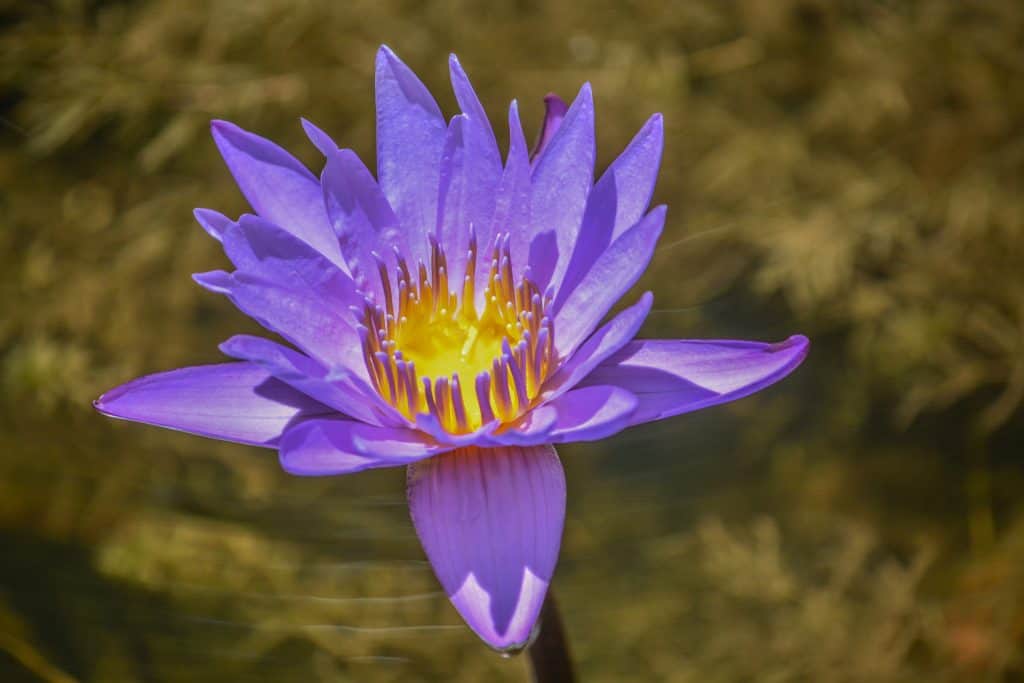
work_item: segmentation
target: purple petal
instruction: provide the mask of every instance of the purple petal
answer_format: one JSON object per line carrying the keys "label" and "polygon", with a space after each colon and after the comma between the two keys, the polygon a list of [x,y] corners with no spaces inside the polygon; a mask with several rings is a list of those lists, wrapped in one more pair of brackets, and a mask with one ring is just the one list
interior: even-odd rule
{"label": "purple petal", "polygon": [[462,112],[467,115],[468,121],[466,132],[471,145],[476,149],[479,156],[483,159],[497,178],[501,172],[501,159],[495,135],[485,111],[463,68],[453,53],[449,59],[450,77],[454,93]]}
{"label": "purple petal", "polygon": [[269,330],[280,335],[309,355],[332,368],[340,367],[349,370],[364,380],[368,378],[362,354],[362,341],[350,320],[350,313],[329,307],[325,302],[306,293],[284,288],[237,272],[232,278],[228,296],[239,309]]}
{"label": "purple petal", "polygon": [[313,144],[324,156],[329,158],[332,154],[338,150],[338,146],[328,134],[307,119],[302,118],[301,123],[306,134],[309,139]]}
{"label": "purple petal", "polygon": [[[371,292],[378,303],[383,303],[383,293],[374,252],[391,264],[393,251],[396,247],[413,268],[418,259],[425,259],[425,238],[418,234],[416,239],[408,239],[400,227],[398,219],[371,173],[353,151],[345,149],[330,154],[322,178],[324,200],[331,223],[338,237],[343,256],[357,281],[366,291]],[[412,244],[421,243],[420,251],[413,251]]]}
{"label": "purple petal", "polygon": [[224,232],[235,223],[226,216],[214,210],[202,208],[198,208],[193,211],[194,217],[203,229],[215,239],[222,242]]}
{"label": "purple petal", "polygon": [[294,350],[267,339],[246,335],[236,335],[219,346],[220,350],[230,357],[255,363],[286,384],[347,415],[370,424],[395,426],[408,423],[392,407],[384,402],[373,388],[349,371],[332,370],[321,363]]}
{"label": "purple petal", "polygon": [[645,292],[636,304],[622,311],[592,335],[587,340],[559,369],[552,378],[545,383],[544,396],[546,400],[553,399],[576,385],[602,362],[621,348],[636,335],[650,310],[654,296],[649,292]]}
{"label": "purple petal", "polygon": [[442,160],[437,223],[437,234],[445,250],[450,285],[456,292],[461,290],[466,267],[470,228],[475,232],[478,226],[484,226],[493,219],[495,203],[495,192],[499,181],[500,165],[492,166],[491,161],[481,150],[479,139],[474,139],[473,125],[467,115],[463,114],[453,118],[449,127]]}
{"label": "purple petal", "polygon": [[523,446],[598,440],[619,432],[632,424],[631,417],[638,405],[638,400],[631,392],[619,387],[594,385],[572,390],[533,409],[530,413],[509,429],[488,439],[492,443]]}
{"label": "purple petal", "polygon": [[426,253],[425,235],[435,226],[441,157],[446,133],[445,121],[435,100],[420,80],[388,47],[382,46],[378,52],[376,63],[376,89],[378,178],[382,189],[404,228],[406,239],[412,241],[415,253]]}
{"label": "purple petal", "polygon": [[415,425],[418,430],[429,436],[439,443],[444,444],[453,448],[476,445],[489,445],[493,443],[489,437],[501,426],[499,420],[493,420],[467,433],[453,433],[444,428],[436,416],[426,413],[419,413],[415,419]]}
{"label": "purple petal", "polygon": [[534,232],[530,243],[529,264],[533,280],[542,291],[551,283],[557,285],[564,273],[577,240],[587,200],[593,181],[595,153],[594,108],[590,85],[585,83],[544,152],[538,159],[532,173],[531,219]]}
{"label": "purple petal", "polygon": [[612,385],[626,389],[636,395],[640,402],[630,424],[637,424],[667,417],[742,398],[775,383],[790,373],[802,362],[808,351],[809,343],[806,337],[797,335],[777,344],[742,341],[639,340],[630,343],[595,369],[579,386]]}
{"label": "purple petal", "polygon": [[623,152],[604,173],[588,197],[580,234],[583,238],[577,241],[559,291],[558,306],[592,266],[603,251],[623,233],[641,219],[648,207],[656,182],[663,146],[663,122],[660,114],[655,114],[641,129]]}
{"label": "purple petal", "polygon": [[421,542],[439,580],[457,610],[475,632],[494,649],[517,652],[528,644],[557,561],[565,514],[565,478],[555,450],[549,445],[523,448],[461,449],[416,463],[409,468],[408,491],[411,515]]}
{"label": "purple petal", "polygon": [[495,134],[485,111],[457,57],[453,53],[449,61],[451,82],[458,103],[466,117],[462,127],[467,151],[463,172],[466,177],[474,179],[470,185],[465,228],[471,224],[478,240],[478,249],[489,248],[492,234],[491,227],[496,202],[495,196],[503,175],[502,161]]}
{"label": "purple petal", "polygon": [[556,424],[550,435],[553,444],[577,441],[591,441],[601,439],[618,432],[632,424],[630,418],[638,407],[638,399],[630,392],[619,387],[595,385],[571,390],[542,407],[555,410],[557,414]]}
{"label": "purple petal", "polygon": [[550,434],[557,424],[557,410],[553,408],[548,409],[541,406],[532,410],[508,426],[505,430],[486,439],[484,443],[488,445],[515,446],[530,446],[551,443]]}
{"label": "purple petal", "polygon": [[257,216],[243,215],[237,224],[227,229],[224,236],[225,253],[240,271],[281,287],[299,289],[324,300],[332,306],[345,310],[350,306],[361,306],[364,300],[350,276],[312,247],[276,225]]}
{"label": "purple petal", "polygon": [[447,448],[433,443],[411,430],[373,426],[354,421],[337,418],[309,419],[287,431],[281,440],[280,461],[284,470],[294,475],[313,476],[344,474],[372,468],[403,466],[442,452]]}
{"label": "purple petal", "polygon": [[96,409],[107,416],[155,425],[208,437],[260,446],[273,447],[287,426],[308,416],[330,413],[331,409],[271,377],[266,371],[251,363],[239,362],[184,368],[142,377],[107,392],[94,402]]}
{"label": "purple petal", "polygon": [[508,121],[510,141],[507,161],[496,191],[495,208],[489,230],[477,232],[482,258],[478,258],[477,285],[478,305],[482,303],[482,299],[490,268],[490,253],[495,235],[507,232],[510,236],[510,248],[513,267],[519,272],[528,262],[530,235],[530,166],[526,143],[519,117],[517,104],[514,100],[509,107]]}
{"label": "purple petal", "polygon": [[225,161],[243,194],[257,214],[282,227],[323,254],[334,263],[343,265],[337,242],[326,216],[318,179],[294,157],[278,145],[225,121],[214,121],[211,125],[213,137]]}
{"label": "purple petal", "polygon": [[664,224],[665,206],[658,206],[605,250],[560,307],[555,310],[555,347],[560,357],[566,357],[591,333],[610,308],[641,276],[652,256]]}
{"label": "purple petal", "polygon": [[531,161],[535,160],[545,150],[564,119],[569,107],[557,94],[550,93],[544,97],[545,115],[533,149],[530,154]]}
{"label": "purple petal", "polygon": [[231,274],[223,270],[216,270],[200,273],[192,274],[192,279],[198,284],[209,291],[219,294],[228,295],[234,283]]}

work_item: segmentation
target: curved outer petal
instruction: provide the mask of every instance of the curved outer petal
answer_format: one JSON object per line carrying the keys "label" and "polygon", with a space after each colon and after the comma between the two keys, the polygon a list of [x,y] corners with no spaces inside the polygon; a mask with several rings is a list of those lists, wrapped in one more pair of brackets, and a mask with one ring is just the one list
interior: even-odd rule
{"label": "curved outer petal", "polygon": [[226,121],[212,121],[211,129],[215,142],[243,194],[257,214],[282,227],[323,254],[334,263],[343,266],[337,240],[330,227],[323,204],[322,193],[317,178],[292,155],[274,143]]}
{"label": "curved outer petal", "polygon": [[639,398],[639,405],[630,422],[636,424],[668,417],[745,397],[774,383],[792,372],[806,357],[809,345],[807,337],[796,335],[778,344],[743,341],[637,340],[629,344],[594,370],[579,386],[612,385],[628,390]]}
{"label": "curved outer petal", "polygon": [[383,45],[377,53],[375,86],[377,121],[377,144],[378,178],[381,188],[398,217],[413,254],[421,258],[427,254],[426,235],[435,227],[441,158],[446,134],[445,121],[435,100],[420,80],[389,48]]}
{"label": "curved outer petal", "polygon": [[339,418],[320,418],[305,421],[288,430],[281,439],[280,462],[284,470],[294,475],[317,476],[344,474],[374,468],[404,466],[447,450],[412,430],[374,426]]}
{"label": "curved outer petal", "polygon": [[542,396],[544,400],[550,400],[559,396],[576,385],[603,361],[621,348],[635,337],[651,308],[654,296],[649,292],[645,292],[637,303],[623,310],[586,340],[545,384]]}
{"label": "curved outer petal", "polygon": [[410,241],[404,238],[398,219],[371,173],[352,150],[342,149],[330,154],[322,176],[324,200],[330,221],[338,237],[343,255],[357,281],[366,291],[371,292],[378,303],[383,303],[383,291],[374,252],[390,264],[395,249],[402,253],[411,267],[415,266],[414,253],[410,248]]}
{"label": "curved outer petal", "polygon": [[322,403],[356,419],[375,425],[399,426],[409,424],[395,409],[381,399],[378,392],[348,371],[331,370],[319,362],[294,350],[267,339],[246,335],[236,335],[220,345],[220,350],[230,357],[254,363],[265,369],[274,377]]}
{"label": "curved outer petal", "polygon": [[660,113],[651,117],[616,160],[611,164],[595,185],[588,198],[580,233],[560,287],[555,306],[559,306],[607,247],[629,228],[641,219],[648,207],[656,183],[663,147],[663,121]]}
{"label": "curved outer petal", "polygon": [[107,392],[94,402],[95,409],[111,417],[150,424],[213,438],[272,448],[288,426],[308,416],[331,413],[331,409],[270,376],[268,372],[253,363],[240,362],[190,367],[144,376]]}
{"label": "curved outer petal", "polygon": [[301,290],[322,299],[333,307],[345,310],[352,306],[361,306],[364,300],[351,277],[344,271],[310,246],[278,226],[257,216],[245,215],[225,231],[223,241],[226,254],[239,271],[285,288]]}
{"label": "curved outer petal", "polygon": [[641,276],[650,260],[664,225],[665,206],[658,206],[605,250],[567,298],[563,306],[555,309],[555,349],[561,357],[566,357],[593,331],[607,312]]}
{"label": "curved outer petal", "polygon": [[593,182],[595,155],[594,110],[591,89],[588,82],[582,88],[544,152],[538,159],[532,173],[531,220],[533,234],[530,241],[529,264],[532,279],[542,291],[550,284],[557,285],[562,278],[577,240],[588,196]]}
{"label": "curved outer petal", "polygon": [[548,445],[522,448],[461,449],[416,463],[409,468],[408,492],[412,521],[435,572],[454,606],[472,629],[494,649],[516,651],[528,644],[556,564],[564,522],[566,493],[563,470],[554,449]]}

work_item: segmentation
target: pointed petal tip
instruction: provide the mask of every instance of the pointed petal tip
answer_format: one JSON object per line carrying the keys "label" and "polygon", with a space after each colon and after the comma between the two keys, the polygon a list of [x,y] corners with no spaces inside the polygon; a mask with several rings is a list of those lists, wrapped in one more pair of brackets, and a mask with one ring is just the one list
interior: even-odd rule
{"label": "pointed petal tip", "polygon": [[237,125],[229,121],[221,119],[211,119],[210,124],[211,133],[216,137],[225,135],[244,130]]}
{"label": "pointed petal tip", "polygon": [[664,132],[664,116],[659,112],[653,114],[644,125],[642,130],[648,130],[654,133],[660,137],[662,137]]}
{"label": "pointed petal tip", "polygon": [[218,350],[231,358],[235,358],[239,357],[233,352],[237,352],[239,344],[246,338],[246,335],[237,334],[218,344]]}
{"label": "pointed petal tip", "polygon": [[796,334],[780,342],[770,345],[770,352],[780,352],[795,349],[801,361],[809,353],[810,342],[809,338],[801,334]]}
{"label": "pointed petal tip", "polygon": [[92,405],[95,410],[100,413],[107,416],[113,416],[109,413],[105,404],[117,397],[115,393],[118,389],[112,389],[102,394],[92,401]]}
{"label": "pointed petal tip", "polygon": [[230,290],[232,282],[233,276],[226,271],[220,270],[214,270],[201,273],[196,273],[192,275],[192,280],[205,289],[220,294],[227,294]]}
{"label": "pointed petal tip", "polygon": [[[559,113],[563,115],[568,109],[568,105],[560,96],[550,91],[544,98],[544,103],[549,113]],[[512,103],[516,103],[515,99]]]}
{"label": "pointed petal tip", "polygon": [[219,241],[223,241],[223,236],[225,232],[233,223],[230,218],[216,211],[205,208],[194,208],[193,215],[198,224],[212,237]]}
{"label": "pointed petal tip", "polygon": [[405,65],[395,52],[386,44],[381,44],[377,52],[375,62],[378,69],[382,67],[386,64],[392,65],[396,63]]}

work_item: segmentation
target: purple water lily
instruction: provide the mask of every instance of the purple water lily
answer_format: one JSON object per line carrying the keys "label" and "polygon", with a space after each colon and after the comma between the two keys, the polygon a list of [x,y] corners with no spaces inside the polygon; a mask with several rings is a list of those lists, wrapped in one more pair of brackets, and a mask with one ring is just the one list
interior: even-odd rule
{"label": "purple water lily", "polygon": [[741,341],[633,340],[653,303],[650,292],[600,326],[608,311],[639,278],[652,256],[665,219],[665,206],[648,210],[663,147],[662,118],[655,114],[595,184],[594,110],[590,86],[585,84],[570,107],[551,95],[536,150],[527,149],[515,101],[509,109],[509,150],[504,162],[485,112],[456,57],[450,59],[451,80],[461,113],[447,122],[425,85],[387,47],[381,47],[376,59],[377,175],[310,122],[302,122],[310,139],[327,160],[320,179],[280,146],[224,121],[212,123],[213,138],[254,212],[233,220],[205,208],[195,218],[222,245],[236,270],[196,274],[199,285],[228,297],[237,307],[292,345],[241,334],[219,347],[236,362],[186,368],[143,377],[104,394],[95,404],[106,415],[278,450],[283,469],[297,475],[333,475],[391,466],[408,466],[408,499],[415,528],[437,576],[458,612],[481,638],[497,650],[518,650],[528,644],[556,564],[565,514],[565,477],[553,444],[604,438],[631,426],[742,398],[784,377],[803,360],[809,344],[801,335],[776,344]]}

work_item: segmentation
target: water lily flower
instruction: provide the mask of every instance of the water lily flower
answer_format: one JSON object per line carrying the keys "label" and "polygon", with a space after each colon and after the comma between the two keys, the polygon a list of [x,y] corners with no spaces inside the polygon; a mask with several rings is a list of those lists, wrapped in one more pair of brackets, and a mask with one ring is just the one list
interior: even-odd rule
{"label": "water lily flower", "polygon": [[637,282],[650,260],[665,221],[666,207],[649,208],[663,146],[662,118],[653,115],[595,184],[594,104],[588,83],[569,106],[551,95],[536,149],[528,149],[515,101],[508,111],[509,143],[504,161],[487,116],[456,57],[450,57],[451,82],[461,113],[447,121],[427,88],[391,50],[382,46],[376,57],[377,174],[307,120],[304,131],[326,159],[320,178],[278,145],[225,121],[212,122],[212,137],[253,212],[234,220],[205,208],[194,212],[199,224],[221,243],[235,270],[196,274],[198,284],[223,296],[290,345],[254,336],[234,336],[219,347],[233,362],[178,369],[137,379],[104,394],[94,405],[104,414],[220,439],[277,449],[283,470],[296,475],[336,475],[383,467],[407,466],[408,500],[415,528],[438,579],[461,616],[486,643],[505,652],[527,646],[556,565],[565,516],[566,482],[554,444],[607,438],[623,429],[747,396],[785,377],[804,359],[809,343],[800,335],[779,343],[634,339],[653,303],[649,292],[602,324],[613,305]]}

